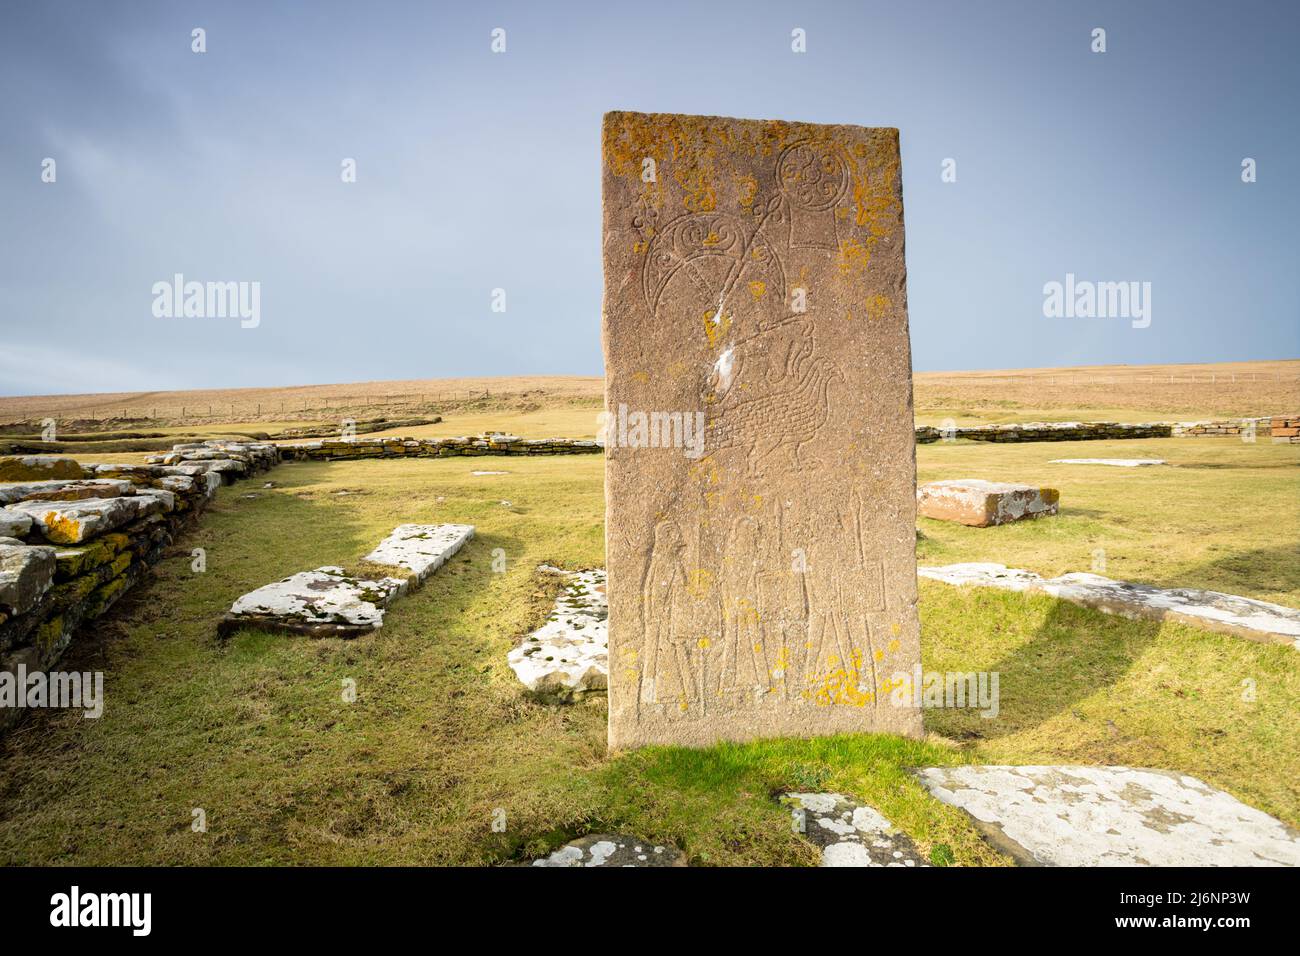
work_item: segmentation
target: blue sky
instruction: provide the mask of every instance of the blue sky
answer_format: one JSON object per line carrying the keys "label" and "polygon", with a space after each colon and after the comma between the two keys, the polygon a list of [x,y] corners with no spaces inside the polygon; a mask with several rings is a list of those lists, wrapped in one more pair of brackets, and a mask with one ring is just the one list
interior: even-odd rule
{"label": "blue sky", "polygon": [[[276,385],[469,375],[601,374],[599,134],[601,113],[620,108],[899,127],[901,131],[911,327],[917,370],[1234,360],[1300,356],[1300,200],[1295,163],[1300,154],[1300,4],[915,2],[397,3],[100,2],[6,3],[0,19],[0,394]],[[262,323],[154,317],[152,285],[179,272],[192,279],[260,281]],[[1085,280],[1151,282],[1152,324],[1044,317],[1043,285],[1070,272]],[[492,28],[506,28],[507,53],[489,51]],[[1107,53],[1090,52],[1092,28],[1107,29]],[[342,158],[357,159],[357,183],[340,182]],[[1258,182],[1241,183],[1242,158],[1257,160]],[[207,53],[191,53],[192,28],[207,30]],[[807,31],[807,53],[790,52],[792,28]],[[57,182],[40,182],[43,158],[57,160]],[[490,310],[492,289],[507,289],[507,312]],[[941,182],[941,162],[957,159],[957,183]]]}

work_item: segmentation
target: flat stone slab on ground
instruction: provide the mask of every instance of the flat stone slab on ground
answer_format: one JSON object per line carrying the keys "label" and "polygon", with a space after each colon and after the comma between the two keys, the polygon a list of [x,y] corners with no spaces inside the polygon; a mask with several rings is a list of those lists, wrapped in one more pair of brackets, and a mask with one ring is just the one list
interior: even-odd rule
{"label": "flat stone slab on ground", "polygon": [[1300,866],[1300,832],[1189,775],[1124,767],[1038,766],[964,766],[921,769],[917,776],[937,799],[966,811],[994,845],[1025,865],[1062,866]]}
{"label": "flat stone slab on ground", "polygon": [[593,834],[574,840],[544,858],[533,860],[531,865],[536,867],[686,867],[686,857],[672,845],[656,844],[623,834]]}
{"label": "flat stone slab on ground", "polygon": [[994,563],[976,562],[918,568],[918,576],[955,585],[995,587],[1007,590],[1041,593],[1105,612],[1133,618],[1174,621],[1266,643],[1286,644],[1300,651],[1300,610],[1244,597],[1206,590],[1185,588],[1169,589],[1115,580],[1089,573],[1077,572],[1047,579],[1027,570],[1013,569]]}
{"label": "flat stone slab on ground", "polygon": [[604,569],[570,572],[542,565],[538,570],[564,576],[563,588],[546,623],[509,652],[508,661],[517,676],[532,693],[549,700],[567,701],[594,691],[603,692],[608,688],[608,651],[606,575]]}
{"label": "flat stone slab on ground", "polygon": [[803,813],[793,821],[800,832],[822,852],[822,867],[924,867],[929,865],[919,853],[909,837],[897,829],[875,809],[838,793],[788,793],[781,796],[781,803],[789,808],[792,814]]}
{"label": "flat stone slab on ground", "polygon": [[999,525],[1019,520],[1054,515],[1058,512],[1059,491],[1051,488],[976,479],[956,479],[930,482],[917,489],[918,513],[925,517],[956,522],[975,527]]}
{"label": "flat stone slab on ground", "polygon": [[1167,464],[1166,460],[1154,459],[1130,459],[1108,458],[1081,458],[1077,459],[1053,459],[1051,463],[1098,465],[1133,468],[1138,467],[1162,465]]}
{"label": "flat stone slab on ground", "polygon": [[474,526],[454,524],[405,524],[399,526],[363,559],[369,562],[402,568],[410,572],[413,583],[419,584],[451,558],[475,534]]}
{"label": "flat stone slab on ground", "polygon": [[364,580],[349,576],[339,567],[323,567],[311,571],[301,572],[248,593],[236,600],[219,626],[219,632],[225,635],[244,627],[303,634],[315,637],[354,637],[381,628],[385,609],[393,599],[405,589],[405,582],[398,579]]}

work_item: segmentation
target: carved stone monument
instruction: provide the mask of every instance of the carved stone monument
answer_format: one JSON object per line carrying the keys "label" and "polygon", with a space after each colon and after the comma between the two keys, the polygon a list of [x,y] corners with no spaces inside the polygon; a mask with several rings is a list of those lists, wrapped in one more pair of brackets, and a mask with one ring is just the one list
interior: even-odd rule
{"label": "carved stone monument", "polygon": [[603,118],[604,341],[607,391],[606,460],[610,747],[660,743],[703,745],[719,741],[876,730],[919,737],[923,724],[908,683],[920,658],[916,605],[914,436],[898,135],[897,130],[614,111]]}

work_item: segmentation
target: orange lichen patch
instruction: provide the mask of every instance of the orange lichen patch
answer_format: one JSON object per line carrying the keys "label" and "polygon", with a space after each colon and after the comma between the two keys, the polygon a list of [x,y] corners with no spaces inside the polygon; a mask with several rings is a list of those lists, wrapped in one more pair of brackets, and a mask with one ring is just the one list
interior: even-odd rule
{"label": "orange lichen patch", "polygon": [[712,571],[705,569],[696,569],[688,572],[686,589],[689,595],[698,600],[705,600],[711,593],[713,588],[714,576]]}
{"label": "orange lichen patch", "polygon": [[870,251],[866,245],[853,239],[848,239],[840,242],[837,266],[842,275],[851,275],[864,271],[870,260]]}
{"label": "orange lichen patch", "polygon": [[751,294],[755,301],[759,300],[766,294],[766,283],[758,280],[749,282],[749,289]]}
{"label": "orange lichen patch", "polygon": [[813,682],[816,686],[812,698],[815,703],[820,706],[844,705],[864,707],[874,700],[874,691],[863,691],[859,685],[859,674],[862,661],[860,652],[854,650],[851,661],[842,663],[836,658],[831,658],[828,663],[830,669],[824,674],[814,676]]}
{"label": "orange lichen patch", "polygon": [[881,294],[875,294],[867,298],[865,305],[869,319],[877,320],[883,317],[892,305],[891,301],[888,296]]}
{"label": "orange lichen patch", "polygon": [[747,174],[735,176],[739,191],[738,202],[743,209],[748,210],[752,208],[759,189],[758,179],[754,176]]}
{"label": "orange lichen patch", "polygon": [[716,348],[726,335],[732,324],[732,315],[724,315],[720,321],[715,321],[716,310],[710,309],[703,314],[703,324],[705,333],[711,348]]}

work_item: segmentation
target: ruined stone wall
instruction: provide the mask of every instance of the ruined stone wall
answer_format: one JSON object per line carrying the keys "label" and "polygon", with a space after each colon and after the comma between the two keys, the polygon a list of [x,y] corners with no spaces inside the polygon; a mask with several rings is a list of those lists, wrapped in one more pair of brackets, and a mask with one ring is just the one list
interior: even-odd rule
{"label": "ruined stone wall", "polygon": [[1253,432],[1256,437],[1267,437],[1271,434],[1272,417],[1233,419],[1174,423],[1173,428],[1173,437],[1239,436]]}
{"label": "ruined stone wall", "polygon": [[1275,442],[1300,443],[1300,414],[1275,416],[1271,419],[1270,432],[1271,436]]}
{"label": "ruined stone wall", "polygon": [[330,439],[279,445],[280,453],[285,460],[347,460],[373,458],[402,458],[507,455],[540,455],[597,453],[604,449],[596,440],[580,440],[561,438],[529,439],[498,433],[474,437],[430,438],[421,439],[405,438]]}
{"label": "ruined stone wall", "polygon": [[1072,441],[1188,437],[1243,436],[1253,428],[1257,438],[1277,434],[1280,427],[1284,436],[1296,433],[1286,431],[1286,423],[1291,422],[1293,428],[1300,420],[1300,415],[1289,416],[1172,423],[1166,422],[1144,423],[1087,422],[1021,423],[955,427],[950,429],[922,426],[916,429],[917,443],[931,443],[947,437],[990,442]]}
{"label": "ruined stone wall", "polygon": [[[257,473],[280,460],[274,445],[213,442],[183,448],[188,455],[172,463],[82,465],[70,458],[35,456],[0,458],[0,670],[17,674],[20,664],[30,673],[54,668],[79,629],[102,615],[159,560],[204,509],[222,483]],[[26,710],[0,707],[0,731],[15,723]]]}
{"label": "ruined stone wall", "polygon": [[1164,438],[1170,437],[1172,426],[1168,423],[1150,423],[1132,424],[1109,422],[1033,422],[956,427],[948,430],[926,426],[917,429],[916,440],[921,443],[933,442],[948,437],[987,442],[1021,442]]}

